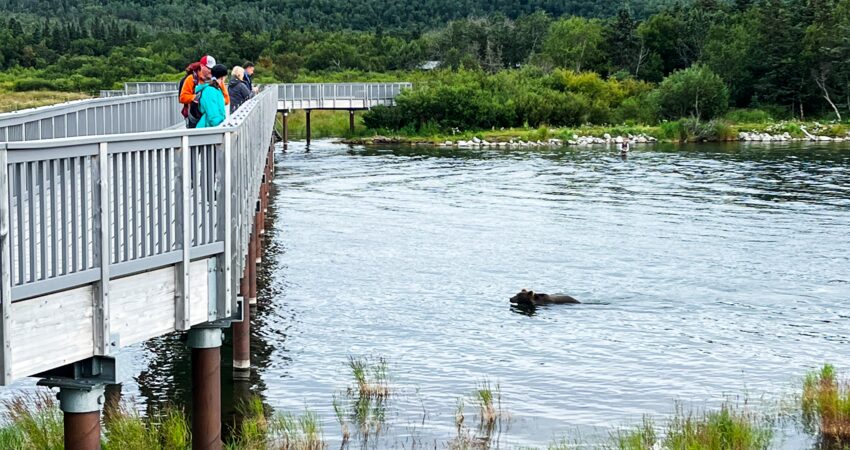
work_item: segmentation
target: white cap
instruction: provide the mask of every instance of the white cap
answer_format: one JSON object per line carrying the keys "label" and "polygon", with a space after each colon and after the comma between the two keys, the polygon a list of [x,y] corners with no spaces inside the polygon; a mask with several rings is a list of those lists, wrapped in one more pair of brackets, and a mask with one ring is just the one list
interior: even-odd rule
{"label": "white cap", "polygon": [[210,69],[216,65],[216,61],[215,58],[210,55],[205,55],[205,56],[201,58],[200,63]]}

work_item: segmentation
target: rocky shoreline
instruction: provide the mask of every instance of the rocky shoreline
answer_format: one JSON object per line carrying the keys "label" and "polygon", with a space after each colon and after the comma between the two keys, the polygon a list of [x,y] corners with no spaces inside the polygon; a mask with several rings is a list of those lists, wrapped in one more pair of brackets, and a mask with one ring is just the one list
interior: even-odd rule
{"label": "rocky shoreline", "polygon": [[775,134],[752,132],[740,132],[738,135],[738,140],[744,142],[791,142],[795,141],[824,142],[841,142],[850,141],[850,136],[846,137],[837,137],[810,135],[803,137],[793,137],[787,132],[780,134]]}
{"label": "rocky shoreline", "polygon": [[[658,138],[645,134],[614,136],[606,133],[602,137],[573,135],[570,139],[549,138],[544,140],[537,140],[514,138],[507,140],[494,140],[490,141],[477,137],[471,139],[449,140],[438,142],[421,138],[393,137],[379,136],[341,141],[342,143],[356,145],[395,144],[425,145],[449,148],[521,148],[538,147],[618,145],[628,139],[631,144],[651,144],[659,142]],[[813,134],[804,127],[800,127],[804,136],[795,136],[788,132],[775,132],[741,131],[729,140],[743,142],[850,142],[850,132],[845,136],[829,136],[817,134],[821,129],[815,129]]]}

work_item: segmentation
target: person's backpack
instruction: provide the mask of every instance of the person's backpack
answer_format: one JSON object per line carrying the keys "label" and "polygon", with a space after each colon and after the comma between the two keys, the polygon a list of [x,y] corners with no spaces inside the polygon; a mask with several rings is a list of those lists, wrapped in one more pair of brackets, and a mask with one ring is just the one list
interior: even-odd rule
{"label": "person's backpack", "polygon": [[198,93],[197,99],[192,102],[188,105],[187,128],[196,128],[198,123],[203,115],[200,106],[200,101],[204,91],[207,87],[203,87]]}
{"label": "person's backpack", "polygon": [[[187,128],[195,128],[202,115],[199,105],[200,95],[198,100],[192,102],[187,105],[184,104],[181,114],[187,119]],[[188,76],[183,77],[178,84],[178,96],[182,91],[183,87]],[[198,77],[196,73],[192,73],[194,83],[197,87],[198,81]]]}

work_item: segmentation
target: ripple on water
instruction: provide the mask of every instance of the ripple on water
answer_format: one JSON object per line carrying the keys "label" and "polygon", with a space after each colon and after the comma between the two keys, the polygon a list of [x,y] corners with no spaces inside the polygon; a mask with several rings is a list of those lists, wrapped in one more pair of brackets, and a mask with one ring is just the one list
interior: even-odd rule
{"label": "ripple on water", "polygon": [[[286,155],[279,155],[261,304],[253,337],[259,377],[254,384],[276,410],[300,411],[306,404],[324,416],[327,438],[337,438],[331,397],[349,383],[345,365],[348,355],[382,355],[389,360],[394,384],[404,392],[393,401],[386,446],[413,436],[429,442],[451,438],[456,398],[469,394],[484,377],[499,382],[512,421],[499,438],[502,444],[544,445],[554,437],[578,431],[586,435],[640,419],[641,414],[668,414],[677,398],[700,406],[717,404],[727,394],[776,395],[787,391],[804,371],[827,360],[850,370],[847,348],[850,248],[850,149],[835,147],[698,146],[679,148],[662,146],[638,149],[625,162],[600,149],[564,149],[529,152],[471,150],[453,155],[442,150],[408,148],[360,149],[319,142],[307,153],[295,142]],[[124,352],[136,376],[124,390],[157,401],[172,395],[173,375],[153,373],[162,344]],[[568,292],[587,303],[579,306],[540,308],[530,317],[511,310],[506,299],[524,286],[547,292]]]}

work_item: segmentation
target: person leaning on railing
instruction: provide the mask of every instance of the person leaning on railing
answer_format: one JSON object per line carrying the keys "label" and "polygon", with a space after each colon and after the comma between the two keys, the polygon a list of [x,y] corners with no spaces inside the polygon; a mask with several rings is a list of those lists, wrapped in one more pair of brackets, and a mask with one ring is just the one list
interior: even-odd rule
{"label": "person leaning on railing", "polygon": [[243,103],[254,96],[254,94],[251,90],[246,79],[246,70],[239,66],[235,66],[231,73],[232,77],[228,85],[228,90],[231,96],[230,111],[231,114],[237,110]]}
{"label": "person leaning on railing", "polygon": [[[196,93],[196,88],[198,84],[209,77],[209,72],[216,64],[215,60],[211,55],[206,55],[198,62],[189,65],[186,70],[187,73],[181,82],[180,86],[179,101],[183,105],[183,115],[187,120],[187,125],[191,128],[194,123],[188,125],[191,121],[189,117],[192,111],[192,104],[197,102]],[[222,88],[225,104],[230,104],[230,99],[226,87]]]}
{"label": "person leaning on railing", "polygon": [[196,88],[199,105],[202,115],[195,128],[201,128],[214,127],[219,125],[225,120],[227,115],[225,99],[224,95],[227,70],[224,65],[217,64],[210,71],[210,78]]}

